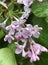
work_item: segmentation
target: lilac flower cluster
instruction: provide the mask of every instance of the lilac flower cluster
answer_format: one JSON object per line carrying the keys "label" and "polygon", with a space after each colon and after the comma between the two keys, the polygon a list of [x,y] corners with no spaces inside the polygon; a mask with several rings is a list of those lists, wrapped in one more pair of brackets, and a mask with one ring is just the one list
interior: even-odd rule
{"label": "lilac flower cluster", "polygon": [[[12,21],[10,25],[9,26],[5,26],[6,24],[6,20],[7,22],[8,18],[2,23],[0,23],[0,27],[5,28],[5,30],[9,31],[7,32],[9,33],[5,36],[4,41],[8,41],[10,44],[14,39],[16,41],[15,44],[17,48],[15,51],[16,54],[20,54],[21,53],[23,57],[29,57],[30,58],[30,62],[37,61],[35,60],[40,60],[39,56],[37,56],[41,54],[41,52],[48,52],[48,50],[43,46],[35,42],[32,37],[39,38],[40,34],[40,32],[42,29],[42,27],[38,27],[38,25],[31,26],[33,25],[29,24],[25,24],[25,23],[28,18],[31,11],[30,5],[32,4],[34,0],[18,0],[16,1],[20,4],[23,4],[24,6],[24,12],[20,12],[22,13],[22,16],[18,19],[14,16],[15,21]],[[20,40],[22,43],[22,45],[20,44],[19,43]],[[44,0],[37,0],[41,2],[42,1]],[[27,46],[27,51],[26,49]],[[5,5],[5,7],[6,7],[6,6]]]}
{"label": "lilac flower cluster", "polygon": [[[10,44],[12,40],[16,40],[15,44],[17,48],[15,51],[16,54],[18,54],[22,53],[22,56],[25,57],[29,57],[30,58],[30,62],[37,61],[35,60],[40,60],[38,56],[39,55],[41,54],[39,53],[46,51],[44,52],[48,52],[48,50],[44,47],[37,43],[32,39],[32,37],[39,38],[40,32],[41,29],[42,31],[42,27],[38,27],[38,25],[33,26],[30,24],[28,24],[24,25],[24,24],[26,20],[24,19],[18,19],[20,20],[17,19],[16,21],[12,21],[11,25],[7,26],[6,29],[6,30],[10,32],[5,36],[4,41],[8,41]],[[21,41],[22,43],[22,45],[21,45],[17,42]],[[26,48],[27,46],[27,50],[25,50]]]}

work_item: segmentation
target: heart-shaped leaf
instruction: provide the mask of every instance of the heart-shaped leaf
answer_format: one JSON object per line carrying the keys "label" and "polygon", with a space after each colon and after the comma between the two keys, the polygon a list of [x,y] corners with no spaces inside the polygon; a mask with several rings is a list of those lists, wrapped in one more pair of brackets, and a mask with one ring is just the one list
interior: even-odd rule
{"label": "heart-shaped leaf", "polygon": [[15,57],[11,50],[8,48],[2,48],[4,49],[0,49],[0,65],[17,65],[16,62]]}

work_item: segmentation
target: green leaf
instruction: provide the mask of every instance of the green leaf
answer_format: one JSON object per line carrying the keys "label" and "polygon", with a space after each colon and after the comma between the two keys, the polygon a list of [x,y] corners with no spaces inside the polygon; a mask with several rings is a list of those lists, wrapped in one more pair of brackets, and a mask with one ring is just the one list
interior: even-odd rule
{"label": "green leaf", "polygon": [[2,48],[4,49],[0,49],[0,65],[17,65],[16,62],[15,57],[11,50],[8,48]]}
{"label": "green leaf", "polygon": [[0,13],[3,11],[2,6],[0,6]]}
{"label": "green leaf", "polygon": [[42,45],[48,48],[48,25],[45,21],[45,20],[41,18],[33,17],[32,21],[33,25],[38,25],[44,29],[41,31],[40,36],[37,40],[37,42],[38,42]]}
{"label": "green leaf", "polygon": [[45,20],[48,24],[48,17],[46,17]]}
{"label": "green leaf", "polygon": [[28,58],[23,61],[23,65],[35,65],[32,61],[32,64]]}
{"label": "green leaf", "polygon": [[48,65],[48,53],[42,53],[40,56],[40,60],[35,62],[34,64],[37,65]]}
{"label": "green leaf", "polygon": [[13,42],[10,44],[8,44],[8,48],[9,48],[13,51],[11,52],[15,52],[16,48],[15,44]]}
{"label": "green leaf", "polygon": [[2,31],[4,30],[0,30],[0,39],[6,34]]}
{"label": "green leaf", "polygon": [[9,6],[9,10],[13,10],[14,8],[14,4],[12,4]]}
{"label": "green leaf", "polygon": [[36,1],[35,1],[32,6],[32,11],[34,14],[35,15],[38,17],[44,17],[48,16],[48,1],[46,0],[41,3]]}
{"label": "green leaf", "polygon": [[3,16],[0,16],[0,22],[1,24],[4,20]]}

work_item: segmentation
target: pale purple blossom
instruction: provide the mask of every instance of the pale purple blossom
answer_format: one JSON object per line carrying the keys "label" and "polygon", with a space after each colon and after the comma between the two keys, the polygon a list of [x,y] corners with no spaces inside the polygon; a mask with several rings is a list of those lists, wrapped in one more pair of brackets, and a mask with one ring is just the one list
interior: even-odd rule
{"label": "pale purple blossom", "polygon": [[23,38],[25,38],[25,39],[29,37],[30,36],[30,32],[25,29],[24,29],[20,31],[15,34],[15,38],[19,40]]}
{"label": "pale purple blossom", "polygon": [[23,4],[28,7],[33,3],[33,0],[23,0]]}
{"label": "pale purple blossom", "polygon": [[8,26],[7,25],[6,30],[8,30],[11,35],[15,35],[15,37],[18,41],[19,40],[23,38],[27,39],[28,38],[34,36],[36,38],[38,38],[40,34],[39,31],[42,30],[42,27],[38,27],[38,25],[32,26],[31,24],[27,24],[26,27],[24,27],[20,25],[16,25],[12,23],[10,23],[12,24]]}
{"label": "pale purple blossom", "polygon": [[13,42],[11,41],[15,39],[14,38],[11,34],[7,34],[4,39],[4,41],[8,41],[9,43]]}
{"label": "pale purple blossom", "polygon": [[38,27],[38,25],[32,26],[31,24],[27,24],[27,25],[26,29],[31,32],[32,35],[36,38],[38,38],[40,34],[40,32],[42,29],[42,27]]}
{"label": "pale purple blossom", "polygon": [[29,38],[31,36],[31,32],[25,28],[24,28],[22,32],[23,39],[24,38]]}
{"label": "pale purple blossom", "polygon": [[[20,4],[24,4],[23,5],[28,7],[32,5],[31,4],[36,0],[18,0],[16,1]],[[39,0],[37,1],[42,2],[44,0]]]}
{"label": "pale purple blossom", "polygon": [[36,55],[35,54],[33,48],[31,49],[33,50],[28,50],[27,56],[30,58],[30,62],[34,62],[35,61],[40,60],[38,56]]}
{"label": "pale purple blossom", "polygon": [[18,40],[20,40],[22,37],[22,32],[18,32],[15,34],[15,38]]}
{"label": "pale purple blossom", "polygon": [[26,53],[24,49],[26,45],[26,40],[23,45],[19,45],[16,41],[15,44],[17,47],[16,51],[14,52],[17,54],[23,53],[22,54],[22,56],[25,57],[26,55]]}
{"label": "pale purple blossom", "polygon": [[18,19],[15,17],[16,21],[12,21],[12,24],[17,25],[21,25],[25,23],[26,21],[26,19],[20,19],[22,18]]}
{"label": "pale purple blossom", "polygon": [[8,19],[8,17],[6,20],[1,23],[0,22],[0,27],[5,29],[6,23]]}
{"label": "pale purple blossom", "polygon": [[30,47],[32,51],[31,57],[31,61],[30,59],[31,63],[33,61],[39,60],[38,54],[39,56],[41,52],[45,52],[46,51],[47,53],[48,50],[44,47],[38,44],[33,44],[35,45],[31,45]]}
{"label": "pale purple blossom", "polygon": [[8,30],[10,34],[14,35],[15,31],[15,29],[16,27],[12,24],[8,26],[7,25],[6,30]]}
{"label": "pale purple blossom", "polygon": [[8,27],[7,25],[6,30],[8,30],[10,34],[14,35],[15,31],[18,30],[18,32],[21,28],[20,24],[21,26],[23,24],[27,21],[24,19],[18,19],[20,20],[17,19],[16,21],[12,21],[12,22]]}
{"label": "pale purple blossom", "polygon": [[25,19],[23,18],[28,19],[29,15],[31,11],[31,8],[24,6],[24,11],[20,13],[22,13],[21,19]]}
{"label": "pale purple blossom", "polygon": [[33,3],[33,0],[17,0],[18,3],[23,4],[28,7]]}
{"label": "pale purple blossom", "polygon": [[32,41],[34,42],[31,44],[30,45],[30,46],[27,52],[26,53],[27,55],[26,56],[30,58],[30,62],[31,62],[35,61],[40,60],[39,55],[43,52],[48,52],[47,48],[46,48],[43,46],[39,44],[38,44],[34,41],[33,40],[29,42],[33,42]]}
{"label": "pale purple blossom", "polygon": [[16,26],[16,31],[19,31],[17,32],[22,31],[23,27],[19,25]]}
{"label": "pale purple blossom", "polygon": [[19,43],[15,43],[17,48],[15,52],[17,54],[23,53],[22,54],[22,56],[25,57],[29,57],[30,58],[30,62],[34,62],[35,61],[40,60],[39,55],[43,52],[48,52],[48,49],[41,45],[37,43],[31,38],[30,37],[28,41],[30,42],[29,43],[28,50],[26,52],[25,50],[26,46],[28,43],[26,41],[25,43],[25,39],[23,45],[19,45]]}
{"label": "pale purple blossom", "polygon": [[28,31],[31,29],[27,30],[25,26],[25,28],[21,27],[23,28],[20,28],[20,30],[17,30],[17,28],[15,29],[19,32],[16,32],[15,37],[17,39],[26,38],[31,37],[31,31]]}
{"label": "pale purple blossom", "polygon": [[38,38],[40,34],[40,30],[42,30],[42,27],[38,27],[38,25],[35,25],[32,29],[32,35],[36,38]]}

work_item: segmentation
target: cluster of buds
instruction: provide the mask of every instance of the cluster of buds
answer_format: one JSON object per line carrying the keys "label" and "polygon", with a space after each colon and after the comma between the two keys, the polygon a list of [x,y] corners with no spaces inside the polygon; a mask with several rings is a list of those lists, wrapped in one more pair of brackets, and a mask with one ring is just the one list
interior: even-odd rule
{"label": "cluster of buds", "polygon": [[[2,23],[0,23],[0,27],[4,28],[7,32],[8,30],[8,34],[6,35],[5,36],[4,41],[8,41],[10,43],[14,40],[17,42],[14,42],[17,48],[15,51],[16,54],[20,54],[21,53],[23,57],[29,57],[30,58],[30,62],[37,61],[35,60],[39,60],[41,59],[37,56],[40,55],[41,52],[48,52],[48,50],[46,48],[39,44],[34,41],[32,37],[39,38],[40,34],[40,32],[42,29],[42,27],[38,27],[38,25],[31,26],[33,25],[29,24],[25,24],[25,23],[29,16],[30,11],[31,13],[31,8],[30,7],[34,0],[17,0],[17,3],[25,5],[24,6],[24,12],[20,12],[22,13],[22,15],[18,20],[15,16],[13,17],[17,20],[10,22],[12,23],[8,26],[4,26],[6,25],[6,20],[7,22],[8,18]],[[43,0],[37,0],[41,2]],[[20,40],[22,44],[19,44]],[[26,48],[27,48],[27,49],[26,50]]]}

